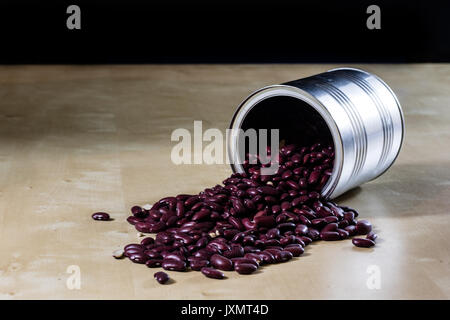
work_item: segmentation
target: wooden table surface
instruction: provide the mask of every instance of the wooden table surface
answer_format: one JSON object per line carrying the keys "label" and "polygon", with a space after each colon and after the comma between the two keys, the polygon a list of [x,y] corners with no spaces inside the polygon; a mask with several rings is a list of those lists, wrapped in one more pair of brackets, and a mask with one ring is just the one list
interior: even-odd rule
{"label": "wooden table surface", "polygon": [[[450,299],[450,64],[421,65],[353,65],[378,74],[393,88],[403,105],[407,129],[403,149],[395,165],[383,176],[340,197],[337,202],[357,208],[362,216],[373,223],[380,239],[374,249],[358,249],[348,241],[318,242],[308,247],[303,256],[289,263],[264,267],[250,277],[227,272],[228,280],[220,281],[208,279],[198,272],[169,273],[175,282],[161,287],[153,278],[154,269],[111,257],[112,251],[138,239],[136,230],[125,221],[131,205],[151,203],[164,196],[180,193],[196,193],[223,180],[231,171],[227,165],[174,165],[170,160],[171,147],[170,134],[176,128],[192,129],[194,120],[203,120],[204,129],[213,127],[225,129],[237,105],[251,92],[260,87],[323,72],[337,65],[237,65],[81,66],[0,66],[0,299],[175,299],[179,298],[210,299]],[[96,211],[108,211],[115,220],[108,222],[93,221],[89,215]],[[68,286],[75,275],[66,271],[79,270],[80,288]]]}

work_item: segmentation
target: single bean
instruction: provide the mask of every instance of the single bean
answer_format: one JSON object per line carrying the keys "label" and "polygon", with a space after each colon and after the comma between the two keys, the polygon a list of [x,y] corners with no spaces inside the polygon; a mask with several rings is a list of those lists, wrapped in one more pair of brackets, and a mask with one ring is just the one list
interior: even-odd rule
{"label": "single bean", "polygon": [[225,257],[218,254],[215,254],[211,256],[210,261],[212,266],[216,268],[221,270],[228,271],[233,270],[233,262],[229,259]]}
{"label": "single bean", "polygon": [[250,263],[237,263],[239,264],[235,265],[235,271],[240,274],[250,274],[256,271],[258,267],[254,264]]}
{"label": "single bean", "polygon": [[353,238],[352,241],[353,244],[358,247],[363,247],[367,248],[371,247],[375,245],[375,242],[369,239],[357,238]]}
{"label": "single bean", "polygon": [[359,220],[356,225],[356,229],[358,234],[361,235],[365,235],[372,231],[372,226],[370,222],[366,220]]}
{"label": "single bean", "polygon": [[95,220],[102,221],[106,221],[110,220],[110,215],[108,213],[102,212],[97,212],[93,214],[92,213],[92,218]]}
{"label": "single bean", "polygon": [[154,278],[156,279],[158,283],[163,284],[167,283],[168,279],[169,281],[169,277],[165,272],[159,271],[161,272],[157,272],[154,274]]}
{"label": "single bean", "polygon": [[204,274],[206,277],[216,279],[221,279],[225,278],[225,274],[220,271],[212,268],[207,267],[203,267],[201,270],[202,274]]}
{"label": "single bean", "polygon": [[163,259],[162,264],[163,269],[173,271],[185,271],[186,269],[186,262],[178,260],[172,259]]}

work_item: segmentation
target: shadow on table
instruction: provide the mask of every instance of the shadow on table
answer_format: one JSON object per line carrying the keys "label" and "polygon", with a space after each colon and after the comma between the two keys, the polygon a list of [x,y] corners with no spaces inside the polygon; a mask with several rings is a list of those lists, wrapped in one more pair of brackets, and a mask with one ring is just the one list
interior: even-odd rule
{"label": "shadow on table", "polygon": [[395,165],[387,172],[377,179],[347,192],[334,200],[340,204],[354,206],[357,210],[366,212],[371,216],[420,216],[441,214],[448,213],[450,206],[450,162],[448,163],[437,163],[432,165],[418,164],[403,164]]}

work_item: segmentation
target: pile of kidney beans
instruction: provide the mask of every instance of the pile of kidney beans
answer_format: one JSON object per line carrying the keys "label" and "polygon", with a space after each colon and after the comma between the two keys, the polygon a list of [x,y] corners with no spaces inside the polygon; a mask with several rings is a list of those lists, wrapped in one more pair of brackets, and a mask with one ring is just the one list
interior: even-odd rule
{"label": "pile of kidney beans", "polygon": [[[278,155],[279,169],[275,175],[263,176],[259,173],[262,166],[255,157],[257,164],[249,164],[250,155],[243,165],[246,173],[234,173],[221,184],[208,188],[196,195],[181,194],[173,197],[167,197],[158,201],[150,208],[135,206],[131,209],[132,215],[126,219],[141,233],[156,233],[155,237],[146,237],[138,244],[127,244],[122,254],[135,263],[146,264],[149,268],[161,267],[166,270],[177,271],[196,270],[211,278],[220,279],[226,277],[222,271],[235,271],[241,274],[249,274],[257,270],[262,265],[285,262],[303,254],[305,247],[313,241],[319,240],[332,241],[345,239],[357,235],[368,235],[364,238],[353,238],[353,244],[360,247],[371,247],[375,245],[376,234],[371,232],[372,226],[368,221],[354,219],[359,215],[354,209],[336,204],[321,197],[319,193],[331,175],[334,156],[333,146],[316,143],[312,146],[300,147],[293,145],[282,146]],[[169,278],[160,272],[154,277],[161,283],[165,283]]]}

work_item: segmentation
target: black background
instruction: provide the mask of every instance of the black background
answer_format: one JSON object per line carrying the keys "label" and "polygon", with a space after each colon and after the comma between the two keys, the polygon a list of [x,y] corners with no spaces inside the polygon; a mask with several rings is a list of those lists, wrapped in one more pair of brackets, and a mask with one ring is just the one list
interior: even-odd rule
{"label": "black background", "polygon": [[[323,301],[266,300],[262,301],[246,300],[232,300],[228,301],[210,300],[180,300],[170,301],[166,300],[114,301],[0,301],[1,310],[13,311],[14,316],[22,318],[28,316],[33,319],[38,315],[43,315],[50,319],[61,319],[70,316],[71,319],[89,318],[96,319],[129,319],[137,317],[147,319],[193,319],[197,320],[208,319],[227,319],[231,320],[246,319],[272,320],[285,319],[334,319],[338,320],[358,317],[367,320],[389,317],[397,319],[422,318],[438,318],[447,312],[449,304],[449,300],[433,301],[365,301],[361,300],[355,301],[350,300],[346,301],[335,300]],[[207,315],[181,315],[181,309],[189,305],[196,306],[207,306],[225,309],[225,304],[254,305],[266,304],[269,308],[269,313],[265,315],[230,315],[226,317],[217,312],[211,318]],[[307,290],[305,287],[298,290]]]}
{"label": "black background", "polygon": [[[150,1],[49,0],[43,1],[1,0],[0,5],[0,63],[186,63],[240,62],[245,63],[270,62],[445,62],[450,60],[450,1],[289,1],[285,0],[233,1],[162,0]],[[66,26],[66,9],[72,3],[81,7],[81,30],[68,30]],[[381,9],[381,30],[368,30],[366,26],[367,6],[377,4]]]}

